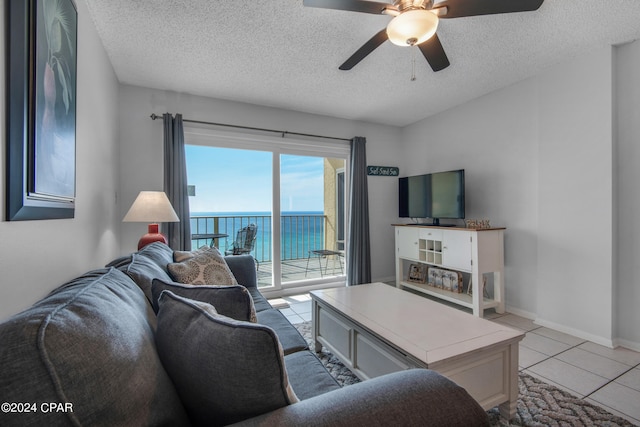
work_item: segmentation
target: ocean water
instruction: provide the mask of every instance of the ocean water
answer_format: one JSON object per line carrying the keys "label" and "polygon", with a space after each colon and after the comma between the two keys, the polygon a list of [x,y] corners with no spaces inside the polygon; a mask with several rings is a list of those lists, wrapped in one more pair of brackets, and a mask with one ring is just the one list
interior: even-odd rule
{"label": "ocean water", "polygon": [[[272,218],[270,212],[193,212],[191,216],[191,234],[222,233],[229,237],[219,239],[218,246],[222,252],[231,246],[238,230],[252,223],[256,224],[258,228],[255,247],[252,253],[259,261],[272,261],[271,239],[272,235],[271,224]],[[324,234],[324,213],[320,211],[291,211],[281,213],[281,260],[307,258],[310,250],[325,249]],[[201,240],[193,243],[194,247],[206,244],[210,242]]]}

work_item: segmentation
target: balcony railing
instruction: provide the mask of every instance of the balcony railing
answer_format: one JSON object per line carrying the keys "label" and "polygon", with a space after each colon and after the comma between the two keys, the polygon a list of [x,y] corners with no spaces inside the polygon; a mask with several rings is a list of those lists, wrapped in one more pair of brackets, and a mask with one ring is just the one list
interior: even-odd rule
{"label": "balcony railing", "polygon": [[[216,239],[215,245],[224,253],[226,249],[230,248],[237,235],[238,230],[252,223],[258,227],[255,246],[252,255],[260,262],[272,262],[272,215],[248,215],[191,216],[191,235],[202,234],[224,234],[228,236]],[[289,260],[306,259],[311,250],[325,249],[326,216],[322,214],[282,214],[280,223],[281,237],[281,261]],[[211,239],[194,239],[191,246],[195,248],[210,244]]]}

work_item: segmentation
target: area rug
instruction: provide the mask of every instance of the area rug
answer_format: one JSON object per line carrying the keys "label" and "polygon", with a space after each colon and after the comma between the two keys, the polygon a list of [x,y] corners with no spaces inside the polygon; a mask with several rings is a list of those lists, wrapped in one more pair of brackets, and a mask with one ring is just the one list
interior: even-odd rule
{"label": "area rug", "polygon": [[[633,424],[598,407],[555,387],[526,374],[519,373],[519,396],[516,417],[509,423],[501,418],[497,407],[487,411],[492,426],[557,426],[588,427],[592,426],[607,427],[635,427]],[[361,381],[324,347],[317,355],[327,369],[341,385],[347,386]],[[305,322],[294,325],[313,349],[313,343],[311,331],[311,322]]]}

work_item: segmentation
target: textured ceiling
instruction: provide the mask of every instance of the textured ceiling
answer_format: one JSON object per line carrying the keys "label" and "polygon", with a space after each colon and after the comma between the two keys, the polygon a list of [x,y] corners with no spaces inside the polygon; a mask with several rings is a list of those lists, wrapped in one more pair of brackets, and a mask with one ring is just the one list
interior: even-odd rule
{"label": "textured ceiling", "polygon": [[[341,71],[337,68],[365,42],[388,23],[389,16],[303,7],[302,0],[85,0],[116,73],[121,83],[186,93],[356,120],[400,126],[409,124],[530,76],[563,59],[606,46],[624,43],[640,38],[640,0],[546,0],[538,11],[532,12],[440,20],[438,34],[452,65],[435,74],[416,48],[400,48],[387,41],[350,71]],[[410,81],[412,50],[416,51],[416,81]]]}

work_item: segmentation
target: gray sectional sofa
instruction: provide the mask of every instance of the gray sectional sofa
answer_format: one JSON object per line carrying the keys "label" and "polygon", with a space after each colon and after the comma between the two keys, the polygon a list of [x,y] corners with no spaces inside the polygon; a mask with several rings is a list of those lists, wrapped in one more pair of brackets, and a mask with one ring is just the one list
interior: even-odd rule
{"label": "gray sectional sofa", "polygon": [[[254,259],[249,256],[232,256],[225,259],[240,285],[213,289],[173,283],[166,266],[173,261],[173,252],[165,245],[154,243],[131,255],[114,260],[106,268],[89,272],[57,288],[44,299],[0,324],[0,425],[159,426],[205,425],[314,426],[488,426],[487,415],[464,390],[435,372],[417,369],[389,375],[342,388],[327,371],[298,332],[279,311],[272,308],[257,289]],[[258,323],[249,321],[254,312]]]}

